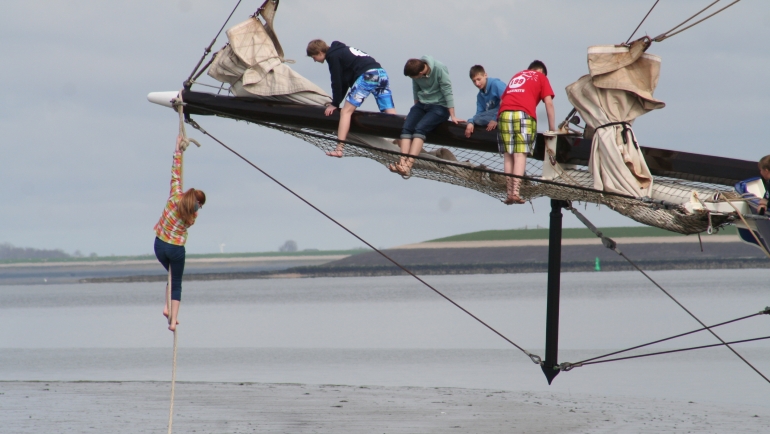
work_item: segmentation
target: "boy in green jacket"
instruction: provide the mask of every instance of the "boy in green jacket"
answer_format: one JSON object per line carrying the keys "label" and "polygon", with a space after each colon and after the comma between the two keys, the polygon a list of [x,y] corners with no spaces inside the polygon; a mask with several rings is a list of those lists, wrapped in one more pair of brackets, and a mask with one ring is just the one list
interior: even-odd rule
{"label": "boy in green jacket", "polygon": [[[420,59],[409,59],[406,63],[404,69],[404,75],[410,77],[413,81],[414,106],[410,109],[401,132],[400,148],[402,153],[417,156],[421,151],[427,134],[449,118],[456,124],[462,121],[455,117],[452,86],[447,67],[442,63],[429,56],[424,56]],[[406,177],[411,176],[411,169],[415,159],[402,157],[398,164],[390,164],[389,169]]]}

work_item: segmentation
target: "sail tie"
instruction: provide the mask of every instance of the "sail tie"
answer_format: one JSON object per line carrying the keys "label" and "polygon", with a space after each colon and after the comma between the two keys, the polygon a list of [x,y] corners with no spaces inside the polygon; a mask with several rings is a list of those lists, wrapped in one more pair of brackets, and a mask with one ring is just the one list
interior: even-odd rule
{"label": "sail tie", "polygon": [[635,147],[638,151],[639,146],[632,128],[630,123],[623,121],[617,122],[612,122],[596,127],[596,130],[612,126],[622,126],[621,136],[624,144],[628,144],[628,140],[627,137],[629,133]]}

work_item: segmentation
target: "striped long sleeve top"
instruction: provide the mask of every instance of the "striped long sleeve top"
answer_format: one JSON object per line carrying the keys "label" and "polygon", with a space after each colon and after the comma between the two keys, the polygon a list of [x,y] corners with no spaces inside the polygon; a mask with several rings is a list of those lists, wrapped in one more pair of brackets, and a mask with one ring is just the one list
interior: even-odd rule
{"label": "striped long sleeve top", "polygon": [[[185,244],[189,226],[182,221],[177,214],[177,205],[183,194],[181,183],[181,166],[182,152],[177,150],[174,154],[171,174],[170,195],[162,214],[158,222],[154,227],[156,236],[161,240],[168,243],[181,246]],[[197,211],[193,216],[197,219]]]}

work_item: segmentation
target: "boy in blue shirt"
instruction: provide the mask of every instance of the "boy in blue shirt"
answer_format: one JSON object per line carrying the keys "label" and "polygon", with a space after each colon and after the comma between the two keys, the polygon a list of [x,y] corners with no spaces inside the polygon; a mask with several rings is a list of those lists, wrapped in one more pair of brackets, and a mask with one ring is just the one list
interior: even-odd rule
{"label": "boy in blue shirt", "polygon": [[[318,39],[312,41],[308,44],[306,52],[315,62],[328,64],[331,76],[332,102],[325,110],[325,115],[330,116],[342,103],[345,93],[350,87],[350,91],[345,99],[346,103],[340,111],[340,119],[338,129],[338,140],[344,141],[347,137],[349,131],[352,114],[363,102],[369,94],[374,94],[380,112],[392,114],[396,113],[389,84],[389,79],[386,72],[377,61],[366,53],[337,41],[328,46],[323,40]],[[342,158],[344,149],[344,143],[340,141],[335,150],[326,153],[330,156]]]}
{"label": "boy in blue shirt", "polygon": [[486,126],[487,132],[495,129],[497,125],[497,116],[501,98],[506,89],[506,84],[497,78],[488,78],[488,77],[482,65],[474,65],[470,70],[470,77],[474,84],[479,90],[477,97],[477,105],[476,114],[468,122],[465,133],[465,137],[470,137],[474,131],[474,125]]}

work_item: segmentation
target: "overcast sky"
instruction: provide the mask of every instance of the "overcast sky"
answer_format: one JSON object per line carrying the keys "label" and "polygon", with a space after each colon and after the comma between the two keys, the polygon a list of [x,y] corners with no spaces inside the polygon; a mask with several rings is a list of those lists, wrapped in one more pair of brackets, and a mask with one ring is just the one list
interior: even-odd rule
{"label": "overcast sky", "polygon": [[[4,87],[0,113],[0,241],[22,246],[108,255],[152,253],[153,229],[167,198],[171,157],[178,125],[176,115],[169,109],[147,103],[147,92],[179,89],[236,1],[138,0],[127,2],[72,0],[4,0],[0,17],[0,33],[4,51],[0,77]],[[654,1],[502,0],[376,0],[282,0],[275,26],[288,58],[297,59],[294,69],[329,91],[328,67],[314,63],[303,54],[309,39],[339,40],[370,53],[389,71],[398,113],[406,114],[410,106],[411,82],[400,73],[407,58],[430,54],[448,65],[453,81],[457,114],[464,119],[474,114],[476,90],[466,74],[471,65],[481,63],[491,76],[505,80],[537,58],[547,63],[559,120],[571,109],[563,89],[586,72],[586,47],[624,42]],[[508,207],[475,191],[420,179],[405,181],[370,160],[328,158],[306,142],[242,122],[197,117],[201,125],[375,245],[386,247],[479,230],[548,226],[549,200],[535,200],[535,213],[529,205]],[[648,49],[663,58],[661,77],[655,96],[668,105],[637,120],[635,127],[641,145],[754,160],[770,152],[765,143],[770,63],[770,1],[748,0],[681,34]],[[204,145],[185,154],[185,186],[203,189],[209,198],[189,236],[189,253],[224,252],[276,250],[288,238],[297,241],[299,248],[344,249],[362,245],[210,140],[192,132]],[[656,36],[696,12],[712,0],[662,0],[638,33]],[[588,206],[588,217],[604,227],[637,224],[603,207]],[[244,0],[229,25],[243,21],[261,4],[261,0]],[[565,214],[564,226],[579,227],[577,220]],[[375,102],[367,100],[363,109],[376,110]],[[225,44],[224,34],[214,47]]]}

